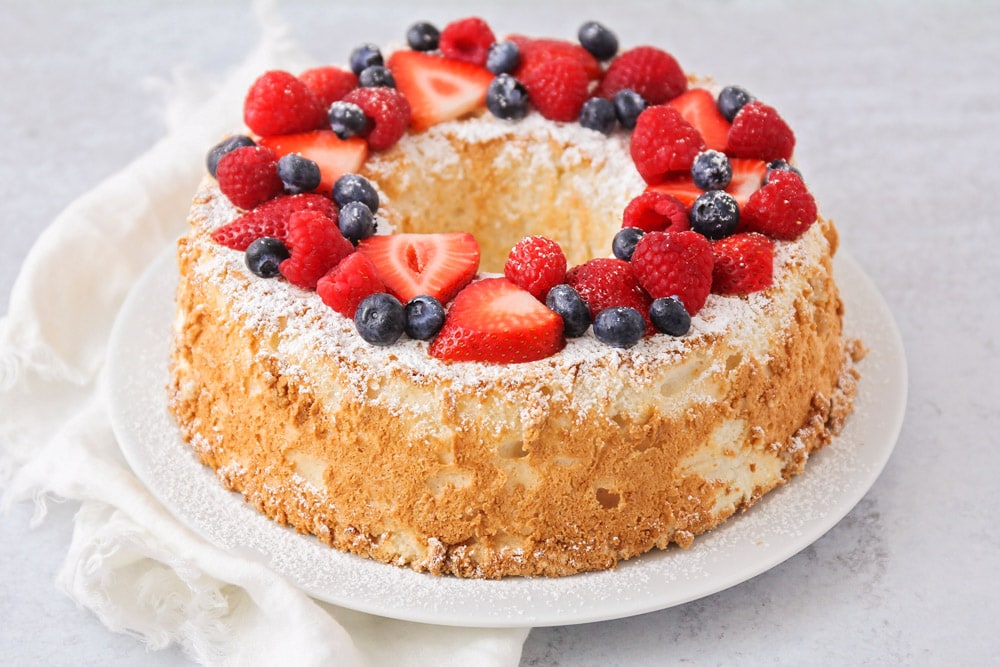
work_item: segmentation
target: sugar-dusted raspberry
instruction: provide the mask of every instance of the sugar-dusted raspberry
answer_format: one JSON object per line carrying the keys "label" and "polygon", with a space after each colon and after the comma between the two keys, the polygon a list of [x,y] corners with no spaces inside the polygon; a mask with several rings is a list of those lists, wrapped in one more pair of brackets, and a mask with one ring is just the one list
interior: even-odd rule
{"label": "sugar-dusted raspberry", "polygon": [[752,158],[768,162],[781,159],[787,160],[791,157],[795,144],[794,133],[774,108],[758,101],[751,101],[743,106],[735,116],[729,132],[726,153],[733,157]]}
{"label": "sugar-dusted raspberry", "polygon": [[649,105],[657,105],[662,104],[679,95],[687,89],[687,78],[675,58],[667,52],[652,46],[639,46],[622,53],[611,62],[596,92],[598,96],[612,99],[621,90],[630,89],[640,94]]}
{"label": "sugar-dusted raspberry", "polygon": [[771,174],[767,183],[754,193],[743,208],[738,231],[756,231],[775,239],[784,240],[796,240],[816,221],[818,212],[815,200],[801,179],[795,172],[784,170],[775,170]]}
{"label": "sugar-dusted raspberry", "polygon": [[564,57],[557,57],[537,64],[523,73],[521,81],[527,90],[529,101],[541,114],[544,118],[554,121],[571,122],[578,120],[581,108],[589,96],[589,81],[587,73],[583,66],[576,60]]}
{"label": "sugar-dusted raspberry", "polygon": [[411,108],[405,96],[394,88],[377,87],[375,88],[357,88],[346,95],[342,100],[359,106],[370,121],[369,128],[366,138],[370,149],[374,151],[383,150],[392,146],[405,134],[411,119]]}
{"label": "sugar-dusted raspberry", "polygon": [[212,239],[222,245],[242,252],[257,238],[270,237],[285,241],[287,234],[288,220],[293,213],[305,210],[313,210],[321,212],[336,223],[338,215],[337,206],[329,197],[312,193],[306,193],[297,195],[281,196],[267,201],[237,219],[212,231]]}
{"label": "sugar-dusted raspberry", "polygon": [[654,184],[673,174],[689,173],[696,155],[705,149],[705,144],[699,132],[685,120],[677,110],[670,106],[662,105],[648,108],[639,115],[632,137],[630,151],[637,170],[647,183]]}
{"label": "sugar-dusted raspberry", "polygon": [[674,196],[653,190],[647,190],[630,201],[623,212],[623,227],[637,227],[647,232],[656,231],[682,231],[690,228],[687,206]]}
{"label": "sugar-dusted raspberry", "polygon": [[324,127],[327,121],[326,108],[305,84],[295,76],[283,70],[271,70],[262,75],[251,85],[244,102],[244,121],[253,132],[261,136],[304,132]]}
{"label": "sugar-dusted raspberry", "polygon": [[341,99],[358,85],[358,78],[352,71],[333,66],[320,66],[304,70],[298,77],[318,99],[324,109],[328,109],[332,103]]}
{"label": "sugar-dusted raspberry", "polygon": [[318,280],[316,290],[323,302],[345,317],[353,318],[358,306],[364,299],[372,294],[386,291],[374,265],[364,254],[355,252],[347,256]]}
{"label": "sugar-dusted raspberry", "polygon": [[504,274],[508,279],[540,300],[544,301],[549,290],[564,281],[567,269],[567,261],[565,255],[557,242],[542,236],[528,236],[519,241],[511,250],[505,263]]}
{"label": "sugar-dusted raspberry", "polygon": [[720,294],[742,294],[763,290],[773,283],[773,245],[771,240],[758,233],[738,233],[712,243],[712,250],[715,258],[712,281],[712,292]]}
{"label": "sugar-dusted raspberry", "polygon": [[278,155],[267,146],[255,145],[238,148],[224,155],[218,162],[216,174],[220,190],[236,206],[245,209],[252,209],[266,201],[283,193],[284,185],[278,174],[277,167]]}
{"label": "sugar-dusted raspberry", "polygon": [[682,301],[690,314],[694,315],[701,309],[711,289],[714,259],[710,242],[700,234],[689,230],[677,232],[651,232],[644,235],[637,244],[631,263],[638,282],[654,299],[663,297],[676,296]]}
{"label": "sugar-dusted raspberry", "polygon": [[575,289],[588,305],[592,318],[608,307],[625,306],[635,308],[647,318],[647,329],[652,333],[652,326],[648,319],[648,313],[651,302],[651,298],[640,285],[630,263],[616,258],[596,258],[567,271],[566,283]]}
{"label": "sugar-dusted raspberry", "polygon": [[329,217],[318,211],[308,210],[294,213],[289,217],[286,244],[291,255],[279,265],[280,272],[289,282],[305,289],[315,289],[318,280],[332,268],[354,251],[354,247],[340,232],[336,224]]}
{"label": "sugar-dusted raspberry", "polygon": [[490,46],[496,42],[495,35],[489,26],[483,19],[476,17],[470,17],[451,22],[441,31],[439,39],[439,49],[445,57],[470,63],[479,66],[485,66]]}

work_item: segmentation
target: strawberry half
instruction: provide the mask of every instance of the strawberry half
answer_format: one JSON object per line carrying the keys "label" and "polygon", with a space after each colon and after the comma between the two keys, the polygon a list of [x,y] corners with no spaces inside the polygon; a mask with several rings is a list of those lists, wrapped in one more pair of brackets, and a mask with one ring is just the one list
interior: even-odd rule
{"label": "strawberry half", "polygon": [[280,157],[289,153],[296,153],[317,163],[321,172],[321,181],[317,191],[327,193],[332,191],[333,185],[339,177],[347,173],[354,173],[363,165],[368,153],[368,145],[364,139],[353,137],[345,140],[338,137],[331,130],[319,130],[310,132],[264,137],[258,143],[269,147]]}
{"label": "strawberry half", "polygon": [[[754,193],[761,188],[767,169],[766,163],[760,160],[745,158],[730,158],[730,163],[733,169],[733,174],[730,183],[725,190],[734,197],[742,209]],[[662,181],[648,186],[646,192],[654,192],[671,195],[679,200],[689,209],[693,203],[704,191],[695,185],[689,174],[682,174],[668,177]]]}
{"label": "strawberry half", "polygon": [[536,65],[557,58],[568,58],[578,63],[586,72],[588,80],[592,81],[601,79],[604,71],[599,61],[578,43],[550,38],[534,38],[517,34],[508,36],[507,40],[513,42],[519,47],[520,63],[513,75],[520,80],[531,69]]}
{"label": "strawberry half", "polygon": [[444,325],[428,350],[431,355],[444,361],[470,361],[507,364],[533,361],[545,358],[561,350],[564,345],[562,318],[544,305],[528,292],[505,278],[498,277],[485,279],[471,284],[459,292],[448,311]]}
{"label": "strawberry half", "polygon": [[459,118],[485,105],[487,89],[494,75],[483,67],[465,62],[416,51],[401,50],[393,53],[387,64],[394,76],[397,88],[405,96],[411,107],[411,126],[418,132],[438,123]]}
{"label": "strawberry half", "polygon": [[474,235],[463,232],[425,234],[407,233],[372,236],[359,242],[357,249],[371,260],[388,291],[404,303],[419,295],[431,295],[444,304],[451,300],[477,274],[480,258],[480,249]]}
{"label": "strawberry half", "polygon": [[729,136],[730,124],[719,111],[715,98],[710,91],[703,88],[693,88],[687,90],[667,103],[677,109],[685,120],[695,128],[701,135],[707,148],[722,151],[726,148]]}

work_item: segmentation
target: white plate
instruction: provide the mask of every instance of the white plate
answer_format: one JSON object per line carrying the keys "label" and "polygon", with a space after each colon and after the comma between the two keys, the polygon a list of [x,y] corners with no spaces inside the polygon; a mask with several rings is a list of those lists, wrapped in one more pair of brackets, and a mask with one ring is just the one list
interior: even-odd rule
{"label": "white plate", "polygon": [[491,581],[436,577],[342,553],[266,519],[234,493],[223,489],[212,472],[197,461],[166,409],[167,358],[177,273],[171,248],[143,275],[123,307],[111,337],[108,364],[112,422],[124,455],[138,476],[174,516],[215,545],[260,560],[319,600],[383,616],[426,623],[483,627],[514,627],[573,624],[618,618],[670,607],[729,588],[781,563],[822,536],[859,502],[880,474],[893,449],[902,423],[906,399],[906,364],[900,336],[886,303],[858,265],[840,252],[835,267],[845,303],[847,333],[862,338],[871,351],[861,365],[862,376],[854,414],[834,444],[813,456],[804,473],[782,488],[771,493],[751,509],[696,540],[692,548],[652,552],[620,565],[616,570],[554,579],[520,578]]}

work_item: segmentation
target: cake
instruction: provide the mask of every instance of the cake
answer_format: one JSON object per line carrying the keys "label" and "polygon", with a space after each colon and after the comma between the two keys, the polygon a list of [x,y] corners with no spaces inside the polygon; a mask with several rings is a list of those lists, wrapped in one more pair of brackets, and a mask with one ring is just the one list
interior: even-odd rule
{"label": "cake", "polygon": [[494,35],[484,20],[472,18],[452,21],[442,31],[421,22],[407,32],[407,45],[385,53],[368,43],[352,51],[350,70],[326,66],[301,73],[267,72],[250,88],[243,111],[250,132],[226,138],[209,152],[209,171],[194,198],[187,233],[181,238],[168,403],[184,438],[221,481],[269,517],[346,552],[425,572],[463,577],[559,576],[604,569],[657,548],[684,547],[801,472],[811,454],[831,442],[852,410],[861,346],[842,335],[842,305],[831,267],[838,240],[834,224],[821,216],[793,160],[794,135],[776,110],[737,88],[684,74],[671,54],[653,46],[619,50],[616,35],[592,21],[582,27],[577,41]]}

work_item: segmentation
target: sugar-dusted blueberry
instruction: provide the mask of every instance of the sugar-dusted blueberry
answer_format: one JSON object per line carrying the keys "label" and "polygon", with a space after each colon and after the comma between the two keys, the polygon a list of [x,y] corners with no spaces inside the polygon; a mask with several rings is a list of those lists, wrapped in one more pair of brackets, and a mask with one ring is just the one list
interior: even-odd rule
{"label": "sugar-dusted blueberry", "polygon": [[384,65],[384,61],[382,53],[377,45],[371,43],[367,43],[359,46],[352,50],[349,59],[350,66],[355,75],[360,75],[363,70],[373,65]]}
{"label": "sugar-dusted blueberry", "polygon": [[411,338],[418,340],[430,340],[439,332],[444,323],[445,317],[445,309],[437,298],[429,295],[419,295],[407,302],[404,309],[406,322],[405,327],[405,333]]}
{"label": "sugar-dusted blueberry", "polygon": [[637,92],[631,89],[624,89],[619,91],[614,95],[613,102],[617,118],[622,127],[628,129],[634,129],[638,117],[647,106],[646,100]]}
{"label": "sugar-dusted blueberry", "polygon": [[364,204],[358,201],[352,201],[341,207],[338,216],[338,226],[343,236],[356,245],[362,240],[371,236],[375,233],[377,224],[372,211]]}
{"label": "sugar-dusted blueberry", "polygon": [[582,126],[608,135],[613,131],[617,123],[617,118],[614,105],[611,101],[604,98],[593,97],[584,102],[579,115],[579,121]]}
{"label": "sugar-dusted blueberry", "polygon": [[591,324],[590,310],[586,302],[574,288],[566,284],[559,284],[551,288],[546,296],[545,302],[547,307],[558,314],[563,320],[565,336],[570,338],[582,336]]}
{"label": "sugar-dusted blueberry", "polygon": [[404,306],[397,298],[387,293],[375,293],[362,300],[355,313],[354,320],[356,328],[360,336],[367,342],[374,345],[383,346],[390,345],[396,342],[404,333],[406,320]]}
{"label": "sugar-dusted blueberry", "polygon": [[278,175],[281,179],[287,192],[294,194],[315,190],[321,183],[321,170],[317,163],[296,153],[288,153],[279,159],[277,165]]}
{"label": "sugar-dusted blueberry", "polygon": [[372,65],[361,71],[358,80],[359,86],[368,88],[383,87],[396,88],[395,80],[390,70],[383,65]]}
{"label": "sugar-dusted blueberry", "polygon": [[228,137],[217,144],[210,149],[206,157],[206,164],[208,171],[214,179],[216,176],[216,171],[219,160],[226,154],[240,147],[252,146],[256,143],[248,136],[240,134],[236,134]]}
{"label": "sugar-dusted blueberry", "polygon": [[610,30],[599,22],[593,21],[587,21],[578,29],[578,39],[581,45],[596,58],[602,61],[610,59],[617,53],[619,46],[617,36]]}
{"label": "sugar-dusted blueberry", "polygon": [[626,306],[613,306],[600,311],[594,319],[593,326],[594,334],[601,342],[619,348],[630,348],[640,341],[645,332],[646,324],[644,317],[637,309]]}
{"label": "sugar-dusted blueberry", "polygon": [[331,129],[339,138],[344,139],[354,136],[362,136],[366,134],[369,128],[370,121],[360,106],[353,103],[342,101],[336,101],[331,104],[328,111],[328,118]]}
{"label": "sugar-dusted blueberry", "polygon": [[256,275],[263,278],[272,278],[279,276],[279,266],[282,261],[289,258],[290,254],[288,249],[282,241],[276,238],[268,237],[261,237],[250,243],[245,252],[245,261],[249,270]]}
{"label": "sugar-dusted blueberry", "polygon": [[784,159],[777,159],[767,164],[767,168],[765,174],[763,184],[767,184],[773,171],[790,171],[802,178],[802,174],[799,169]]}
{"label": "sugar-dusted blueberry", "polygon": [[716,240],[730,235],[736,231],[740,217],[739,207],[734,197],[728,193],[720,190],[711,190],[702,194],[693,202],[689,216],[692,229],[710,239]]}
{"label": "sugar-dusted blueberry", "polygon": [[357,173],[348,173],[339,177],[332,187],[332,198],[341,208],[351,202],[362,202],[373,214],[379,210],[379,197],[377,191],[369,180]]}
{"label": "sugar-dusted blueberry", "polygon": [[749,92],[738,86],[726,86],[720,92],[717,99],[717,106],[719,111],[727,121],[732,122],[737,113],[749,102],[753,99]]}
{"label": "sugar-dusted blueberry", "polygon": [[682,301],[676,296],[657,298],[652,302],[649,313],[652,324],[658,331],[673,336],[683,336],[689,331],[691,324],[691,318]]}
{"label": "sugar-dusted blueberry", "polygon": [[613,254],[619,259],[626,261],[630,261],[636,247],[641,237],[645,234],[644,230],[638,227],[628,226],[620,229],[613,238],[612,247]]}
{"label": "sugar-dusted blueberry", "polygon": [[517,68],[520,63],[520,50],[515,42],[505,40],[497,42],[491,45],[487,53],[486,68],[491,72],[495,74],[511,73]]}
{"label": "sugar-dusted blueberry", "polygon": [[440,32],[438,28],[431,23],[424,21],[420,21],[411,25],[406,34],[407,43],[412,50],[419,51],[432,51],[437,49],[439,44]]}
{"label": "sugar-dusted blueberry", "polygon": [[728,157],[721,151],[709,149],[696,154],[691,169],[691,174],[695,185],[703,190],[723,190],[729,185],[733,174],[733,169]]}
{"label": "sugar-dusted blueberry", "polygon": [[503,73],[496,76],[488,86],[486,100],[487,107],[493,115],[499,118],[509,120],[515,120],[523,118],[526,114],[528,109],[528,91],[519,81],[509,74]]}

